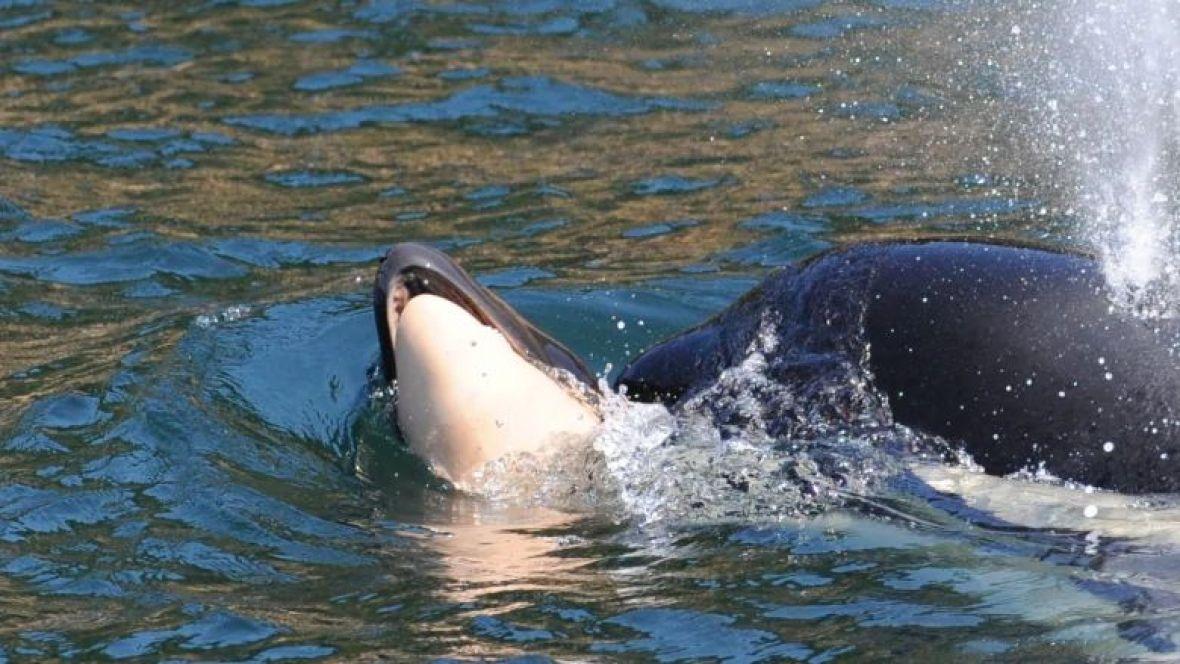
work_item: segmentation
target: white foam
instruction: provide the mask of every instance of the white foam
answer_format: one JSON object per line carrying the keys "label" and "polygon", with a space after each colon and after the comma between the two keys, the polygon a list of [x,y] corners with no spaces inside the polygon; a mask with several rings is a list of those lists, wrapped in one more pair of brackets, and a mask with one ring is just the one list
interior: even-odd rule
{"label": "white foam", "polygon": [[196,325],[203,328],[208,328],[223,324],[237,321],[243,319],[252,313],[252,308],[246,305],[232,305],[221,311],[210,314],[202,314],[197,316],[195,320]]}
{"label": "white foam", "polygon": [[633,402],[611,390],[605,381],[601,381],[602,394],[601,407],[603,424],[593,443],[594,449],[601,453],[612,476],[617,481],[621,500],[628,511],[646,521],[658,519],[666,510],[661,486],[666,480],[656,449],[668,443],[677,430],[676,421],[663,405]]}

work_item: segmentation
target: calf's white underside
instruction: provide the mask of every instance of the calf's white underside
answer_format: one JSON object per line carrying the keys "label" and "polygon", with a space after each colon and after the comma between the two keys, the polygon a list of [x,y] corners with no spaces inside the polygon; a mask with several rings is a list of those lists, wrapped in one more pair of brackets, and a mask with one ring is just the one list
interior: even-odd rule
{"label": "calf's white underside", "polygon": [[398,382],[398,423],[412,450],[430,462],[439,473],[462,486],[485,464],[510,453],[540,453],[555,442],[591,437],[600,421],[594,409],[514,351],[498,331],[484,325],[454,303],[435,295],[423,294],[411,298],[400,315],[391,312],[391,328],[394,332]]}

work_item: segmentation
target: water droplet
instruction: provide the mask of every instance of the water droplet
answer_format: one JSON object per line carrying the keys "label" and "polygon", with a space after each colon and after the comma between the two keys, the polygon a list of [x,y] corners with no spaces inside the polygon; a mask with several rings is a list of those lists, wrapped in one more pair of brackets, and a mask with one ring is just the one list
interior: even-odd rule
{"label": "water droplet", "polygon": [[1108,441],[1103,444],[1103,450],[1108,453],[1112,452],[1115,446],[1113,442]]}
{"label": "water droplet", "polygon": [[1098,513],[1098,507],[1092,504],[1086,506],[1083,513],[1086,518],[1094,518]]}

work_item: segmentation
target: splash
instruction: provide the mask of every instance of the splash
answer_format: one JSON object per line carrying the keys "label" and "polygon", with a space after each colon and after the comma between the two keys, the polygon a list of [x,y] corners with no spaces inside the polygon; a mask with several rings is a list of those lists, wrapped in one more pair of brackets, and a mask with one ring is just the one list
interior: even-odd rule
{"label": "splash", "polygon": [[[1180,156],[1180,71],[1174,66],[1180,56],[1180,5],[1173,0],[1074,0],[1054,11],[1053,23],[1044,31],[1045,43],[1039,44],[1034,31],[1025,37],[1018,51],[1044,59],[1049,74],[1038,105],[1043,114],[1042,138],[1058,165],[1073,173],[1076,201],[1084,218],[1084,237],[1098,250],[1115,301],[1149,318],[1180,315],[1180,182],[1176,177]],[[1021,42],[1019,25],[1011,27],[1014,38]]]}
{"label": "splash", "polygon": [[818,331],[792,323],[803,318],[794,308],[764,311],[754,325],[737,363],[704,380],[670,410],[659,404],[635,403],[602,382],[598,404],[603,421],[592,440],[558,445],[543,454],[511,455],[486,464],[473,485],[460,487],[498,502],[581,511],[590,510],[645,524],[693,524],[770,522],[818,513],[876,493],[903,468],[905,456],[935,444],[891,422],[884,398],[872,386],[854,298],[843,288],[826,309],[831,324]]}
{"label": "splash", "polygon": [[[574,512],[593,512],[643,524],[766,523],[817,513],[845,503],[850,496],[874,494],[880,481],[893,476],[900,467],[890,452],[907,433],[899,428],[833,432],[784,440],[769,435],[757,416],[741,427],[719,427],[710,415],[685,407],[670,411],[662,405],[634,402],[604,386],[600,405],[604,421],[592,440],[559,441],[544,452],[506,455],[483,466],[471,482],[458,487],[499,505],[539,507]],[[764,358],[757,352],[729,373],[727,382],[716,391],[737,390],[739,400],[755,398],[753,387],[766,381]]]}
{"label": "splash", "polygon": [[613,506],[644,523],[768,522],[817,513],[845,503],[850,496],[873,494],[900,469],[897,454],[900,448],[911,448],[912,434],[889,423],[859,363],[833,361],[801,382],[789,379],[789,367],[802,362],[815,369],[816,355],[800,359],[785,351],[792,345],[783,341],[795,328],[784,329],[782,314],[767,312],[760,320],[741,361],[670,410],[661,405],[635,403],[603,386],[600,406],[604,421],[593,442],[593,449],[601,457],[618,500]]}

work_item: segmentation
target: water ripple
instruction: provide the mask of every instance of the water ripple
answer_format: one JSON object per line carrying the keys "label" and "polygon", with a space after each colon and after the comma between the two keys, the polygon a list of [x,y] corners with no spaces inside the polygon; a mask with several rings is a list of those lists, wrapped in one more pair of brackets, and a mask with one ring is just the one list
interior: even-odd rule
{"label": "water ripple", "polygon": [[193,53],[180,47],[160,45],[147,45],[128,48],[123,51],[101,52],[91,52],[60,60],[44,59],[25,59],[12,66],[13,71],[23,74],[42,76],[55,76],[75,72],[81,69],[87,69],[134,64],[161,67],[171,67],[193,59]]}
{"label": "water ripple", "polygon": [[439,101],[382,106],[371,106],[341,111],[307,114],[265,114],[227,117],[224,122],[231,125],[288,136],[355,129],[367,124],[426,123],[486,119],[510,119],[515,116],[553,118],[581,116],[604,117],[636,115],[661,110],[698,111],[709,107],[706,103],[654,97],[630,97],[542,77],[516,77],[504,79],[499,84],[469,88]]}

